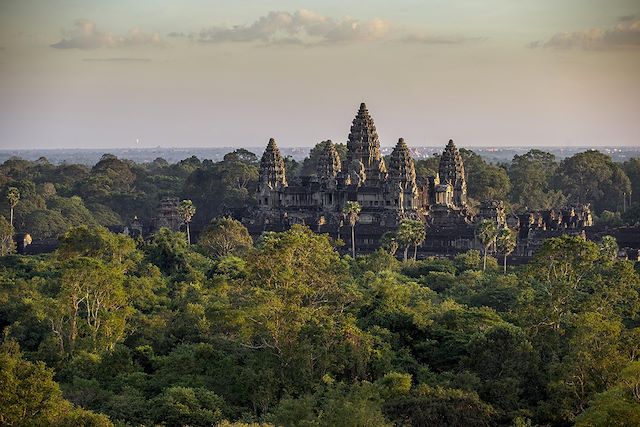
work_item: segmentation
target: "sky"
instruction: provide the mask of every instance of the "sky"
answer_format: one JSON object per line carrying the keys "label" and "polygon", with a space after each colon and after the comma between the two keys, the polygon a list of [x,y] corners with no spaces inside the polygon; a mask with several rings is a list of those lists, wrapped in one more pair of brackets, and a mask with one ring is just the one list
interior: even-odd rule
{"label": "sky", "polygon": [[226,1],[204,0],[0,0],[0,148],[251,147],[265,145],[271,136],[283,147],[311,146],[326,139],[344,143],[360,102],[366,102],[375,121],[383,147],[392,145],[401,137],[414,146],[444,146],[451,137],[460,146],[640,146],[640,0],[341,0],[305,1],[245,0]]}

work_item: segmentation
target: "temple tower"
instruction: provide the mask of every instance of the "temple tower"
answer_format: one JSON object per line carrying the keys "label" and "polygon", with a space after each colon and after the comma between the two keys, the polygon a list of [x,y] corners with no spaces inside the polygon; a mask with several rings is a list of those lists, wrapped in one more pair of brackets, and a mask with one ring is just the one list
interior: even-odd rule
{"label": "temple tower", "polygon": [[360,107],[353,121],[348,138],[347,145],[348,152],[346,162],[342,169],[345,173],[349,173],[361,181],[368,180],[374,181],[375,180],[381,181],[385,179],[387,170],[380,151],[380,144],[377,132],[373,120],[369,114],[365,103],[361,103]]}
{"label": "temple tower", "polygon": [[287,186],[286,173],[284,160],[276,144],[275,140],[271,138],[262,156],[260,164],[258,202],[260,207],[267,208],[274,208],[280,206],[280,191]]}
{"label": "temple tower", "polygon": [[339,155],[333,143],[329,140],[324,142],[324,146],[319,156],[318,161],[317,170],[316,172],[318,177],[321,182],[326,182],[331,180],[335,180],[336,177],[341,170],[341,163]]}
{"label": "temple tower", "polygon": [[419,195],[418,188],[416,184],[416,175],[414,161],[408,147],[401,137],[393,150],[389,162],[388,176],[389,194],[391,199],[389,205],[402,211],[418,209],[419,199]]}
{"label": "temple tower", "polygon": [[453,194],[453,205],[460,207],[465,206],[467,201],[467,190],[464,167],[462,158],[452,139],[449,141],[440,159],[439,168],[439,179],[442,184],[448,184],[452,186]]}

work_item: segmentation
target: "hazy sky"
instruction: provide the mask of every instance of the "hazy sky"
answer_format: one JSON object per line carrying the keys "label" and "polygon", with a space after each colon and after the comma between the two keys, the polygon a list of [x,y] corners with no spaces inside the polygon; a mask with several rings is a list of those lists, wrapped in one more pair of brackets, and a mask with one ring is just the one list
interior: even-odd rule
{"label": "hazy sky", "polygon": [[365,0],[282,1],[260,0],[129,0],[0,0],[0,148],[207,146],[261,146],[273,136],[281,146],[310,146],[325,139],[344,143],[359,103],[365,100],[375,120],[383,145],[392,145],[402,135],[410,145],[443,145],[452,137],[460,146],[504,145],[640,145],[640,0]]}

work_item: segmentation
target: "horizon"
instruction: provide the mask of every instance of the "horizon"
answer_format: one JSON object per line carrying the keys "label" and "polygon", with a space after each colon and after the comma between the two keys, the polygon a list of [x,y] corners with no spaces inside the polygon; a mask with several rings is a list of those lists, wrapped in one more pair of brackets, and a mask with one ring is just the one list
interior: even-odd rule
{"label": "horizon", "polygon": [[579,0],[523,2],[493,0],[479,4],[468,0],[416,2],[401,0],[392,5],[379,1],[369,2],[366,8],[354,0],[297,3],[283,0],[242,3],[186,1],[180,3],[118,0],[106,4],[97,0],[83,2],[5,1],[0,4],[0,149],[84,148],[149,147],[259,146],[273,136],[281,147],[311,146],[325,139],[343,143],[360,102],[367,102],[384,147],[403,137],[412,146],[436,146],[451,138],[466,147],[543,146],[555,147],[640,146],[640,123],[636,118],[640,105],[640,7],[634,0],[614,0],[600,4],[585,4]]}

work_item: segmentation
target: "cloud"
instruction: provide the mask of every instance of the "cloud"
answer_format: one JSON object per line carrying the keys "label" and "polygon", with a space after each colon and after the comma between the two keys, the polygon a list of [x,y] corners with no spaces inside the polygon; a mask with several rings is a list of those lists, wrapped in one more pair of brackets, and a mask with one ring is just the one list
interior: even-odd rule
{"label": "cloud", "polygon": [[618,17],[618,22],[627,22],[634,21],[638,19],[639,19],[637,15],[633,14],[628,14],[630,15],[626,15]]}
{"label": "cloud", "polygon": [[[267,44],[301,44],[310,45],[333,44],[346,44],[378,40],[384,38],[391,28],[388,22],[377,18],[363,22],[350,17],[338,20],[303,9],[292,13],[284,11],[273,11],[261,17],[249,25],[238,25],[230,27],[216,26],[204,29],[199,32],[190,34],[190,38],[202,43],[246,42],[261,42]],[[181,37],[183,33],[171,33],[171,37]]]}
{"label": "cloud", "polygon": [[608,29],[594,28],[586,30],[574,32],[564,32],[555,34],[547,42],[537,41],[529,43],[528,47],[532,48],[545,47],[543,48],[566,49],[601,50],[609,50],[625,48],[640,48],[640,19],[636,19],[635,15],[627,15],[618,19],[619,23],[612,28]]}
{"label": "cloud", "polygon": [[59,49],[79,49],[88,50],[108,47],[113,48],[118,47],[145,46],[164,46],[165,44],[158,33],[147,33],[135,28],[123,35],[119,35],[99,31],[94,22],[84,19],[79,19],[74,22],[74,28],[64,32],[64,38],[58,42],[50,45],[51,47]]}
{"label": "cloud", "polygon": [[405,43],[409,43],[431,45],[449,45],[466,44],[464,43],[483,41],[487,38],[479,37],[453,36],[423,35],[411,34],[399,40],[399,41]]}
{"label": "cloud", "polygon": [[82,61],[87,62],[149,62],[152,60],[148,58],[123,57],[114,57],[110,58],[83,58]]}

